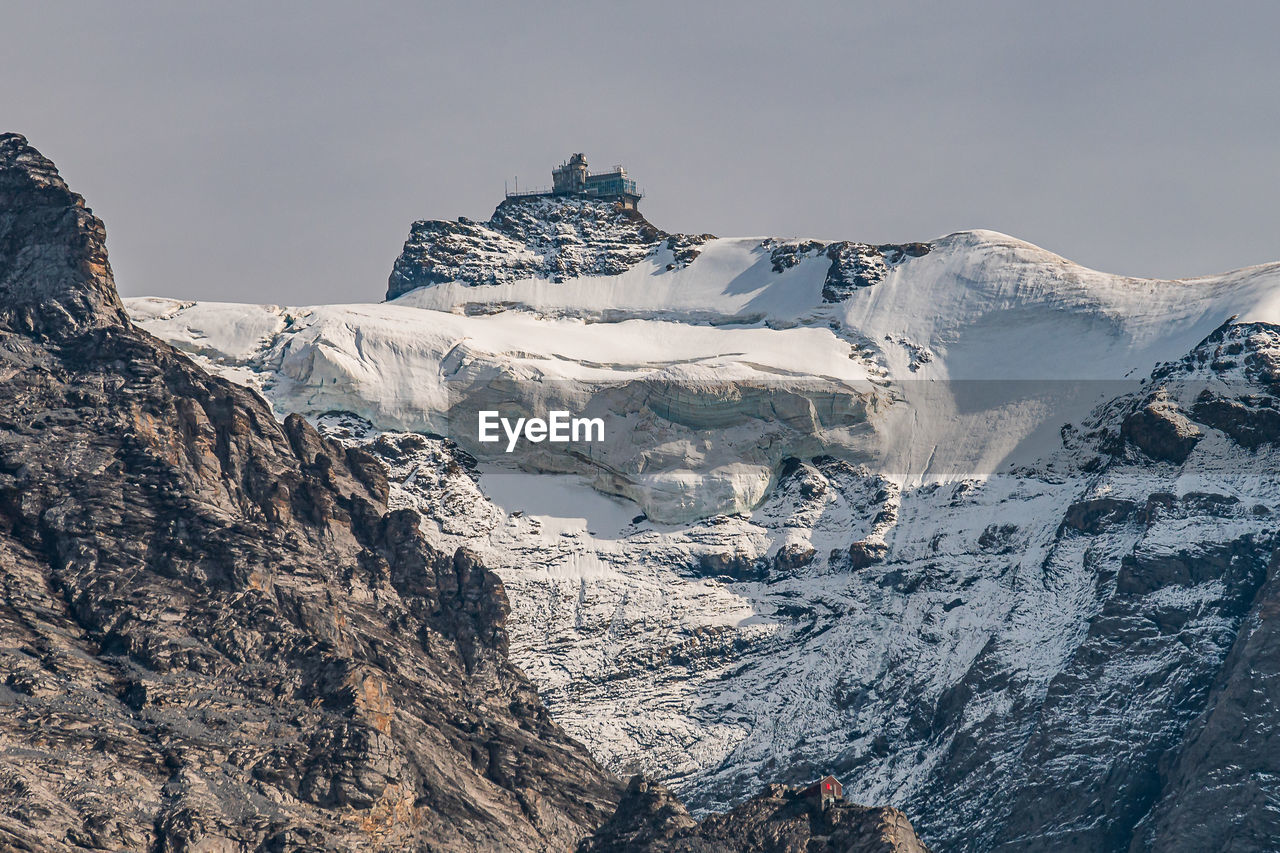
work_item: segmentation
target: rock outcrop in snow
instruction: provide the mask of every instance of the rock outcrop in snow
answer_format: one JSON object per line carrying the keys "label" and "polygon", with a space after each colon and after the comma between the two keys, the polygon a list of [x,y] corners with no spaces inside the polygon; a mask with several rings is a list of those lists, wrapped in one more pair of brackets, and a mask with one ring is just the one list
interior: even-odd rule
{"label": "rock outcrop in snow", "polygon": [[415,221],[390,278],[386,299],[391,300],[420,287],[457,281],[472,286],[489,285],[541,277],[557,282],[580,276],[621,274],[662,247],[668,251],[670,269],[696,259],[699,246],[712,236],[670,235],[652,226],[637,210],[609,201],[568,196],[511,198],[501,204],[487,223],[468,221]]}
{"label": "rock outcrop in snow", "polygon": [[821,254],[830,259],[822,294],[824,302],[841,302],[847,300],[856,289],[874,286],[886,278],[891,267],[910,257],[921,257],[932,249],[928,243],[892,244],[876,246],[846,241],[827,244],[811,241],[782,241],[770,252],[774,271],[779,273],[814,254]]}

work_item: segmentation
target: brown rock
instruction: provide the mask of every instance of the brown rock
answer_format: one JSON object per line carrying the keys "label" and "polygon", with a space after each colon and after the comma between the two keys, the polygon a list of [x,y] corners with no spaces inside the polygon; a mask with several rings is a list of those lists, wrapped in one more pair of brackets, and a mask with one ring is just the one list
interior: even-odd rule
{"label": "brown rock", "polygon": [[[612,809],[620,786],[549,720],[529,682],[506,660],[505,597],[497,578],[471,555],[438,553],[422,539],[411,511],[388,512],[386,476],[372,457],[325,440],[300,416],[279,424],[256,394],[206,374],[185,357],[131,325],[120,310],[103,247],[103,227],[25,139],[0,135],[0,376],[0,616],[0,847],[34,850],[565,850],[596,827]],[[501,756],[501,772],[476,764],[476,752]]]}

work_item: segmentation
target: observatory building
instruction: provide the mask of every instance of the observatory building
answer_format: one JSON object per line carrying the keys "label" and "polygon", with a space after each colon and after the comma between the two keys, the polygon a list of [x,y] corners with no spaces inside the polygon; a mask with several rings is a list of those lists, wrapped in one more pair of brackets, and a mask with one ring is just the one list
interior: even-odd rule
{"label": "observatory building", "polygon": [[625,168],[621,165],[615,165],[605,172],[590,173],[584,153],[575,153],[564,163],[552,170],[552,187],[521,191],[507,192],[507,198],[518,198],[573,195],[617,201],[625,207],[635,209],[643,195],[639,190],[635,181],[628,178]]}

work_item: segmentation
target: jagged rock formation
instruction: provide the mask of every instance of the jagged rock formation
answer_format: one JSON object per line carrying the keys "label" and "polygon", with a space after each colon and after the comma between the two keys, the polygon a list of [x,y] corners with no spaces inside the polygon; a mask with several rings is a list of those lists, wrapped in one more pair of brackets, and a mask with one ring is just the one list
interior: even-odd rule
{"label": "jagged rock formation", "polygon": [[0,173],[0,326],[27,334],[48,335],[69,334],[92,327],[127,324],[106,257],[104,228],[78,195],[69,193],[52,163],[28,146],[20,135],[0,135],[0,162],[6,165]]}
{"label": "jagged rock formation", "polygon": [[592,837],[581,844],[577,853],[793,853],[846,853],[859,850],[868,853],[928,853],[903,813],[893,808],[869,808],[837,800],[825,803],[804,794],[804,789],[773,785],[727,813],[695,821],[681,803],[662,785],[639,775],[632,778],[613,817]]}
{"label": "jagged rock formation", "polygon": [[609,815],[618,785],[552,723],[527,680],[506,660],[506,602],[500,581],[469,554],[440,552],[423,541],[413,511],[388,511],[386,475],[371,455],[324,439],[299,416],[279,423],[256,394],[210,375],[124,318],[107,263],[101,225],[46,160],[18,135],[0,136],[0,633],[0,843],[6,850],[566,850]]}
{"label": "jagged rock formation", "polygon": [[687,264],[698,256],[698,247],[713,235],[669,235],[650,224],[638,211],[610,201],[573,197],[510,198],[501,203],[489,221],[482,224],[468,220],[415,222],[390,277],[386,299],[391,300],[422,286],[455,281],[471,285],[499,284],[525,278],[546,278],[556,281],[583,275],[619,275],[663,246],[671,253],[670,269]]}
{"label": "jagged rock formation", "polygon": [[886,244],[877,246],[857,242],[843,241],[826,244],[816,241],[785,241],[771,245],[770,255],[773,271],[780,273],[815,255],[825,255],[830,261],[822,291],[822,298],[824,303],[837,303],[846,301],[856,289],[870,287],[884,281],[892,267],[907,258],[922,257],[931,251],[929,243]]}
{"label": "jagged rock formation", "polygon": [[[543,278],[558,282],[577,277],[620,275],[663,248],[671,255],[663,271],[682,269],[698,257],[702,246],[714,235],[667,234],[651,224],[638,211],[607,201],[573,197],[509,198],[499,205],[489,222],[429,220],[415,222],[391,273],[386,299],[393,300],[417,288],[453,282],[469,285],[496,285],[528,278]],[[926,243],[872,245],[854,242],[783,241],[770,239],[763,242],[775,274],[782,272],[815,255],[824,255],[830,261],[822,291],[822,302],[835,303],[846,301],[854,290],[882,282],[892,267],[906,259],[925,256],[932,248]]]}

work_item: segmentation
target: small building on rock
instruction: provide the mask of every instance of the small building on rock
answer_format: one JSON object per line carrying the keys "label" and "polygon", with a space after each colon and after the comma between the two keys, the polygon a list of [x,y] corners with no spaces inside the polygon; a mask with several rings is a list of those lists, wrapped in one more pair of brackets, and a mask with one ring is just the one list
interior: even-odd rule
{"label": "small building on rock", "polygon": [[843,801],[843,789],[841,784],[833,775],[827,775],[807,786],[801,792],[801,796],[814,801],[823,807],[830,802]]}

